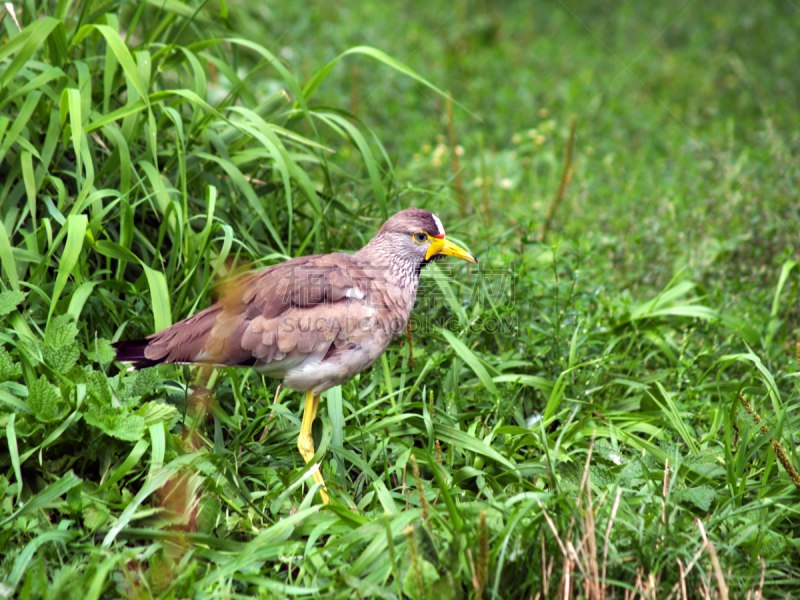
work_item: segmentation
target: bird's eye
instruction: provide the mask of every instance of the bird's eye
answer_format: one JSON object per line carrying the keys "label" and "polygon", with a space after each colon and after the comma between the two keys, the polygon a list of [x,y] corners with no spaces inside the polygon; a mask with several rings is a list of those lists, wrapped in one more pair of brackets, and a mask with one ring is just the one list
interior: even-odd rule
{"label": "bird's eye", "polygon": [[426,233],[422,232],[418,232],[414,234],[413,235],[414,240],[418,243],[423,243],[427,241],[428,240],[428,236]]}

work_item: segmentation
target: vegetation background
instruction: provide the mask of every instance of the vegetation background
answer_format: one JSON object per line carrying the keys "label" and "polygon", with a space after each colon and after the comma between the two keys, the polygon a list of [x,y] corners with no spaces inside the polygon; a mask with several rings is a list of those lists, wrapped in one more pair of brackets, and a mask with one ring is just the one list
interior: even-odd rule
{"label": "vegetation background", "polygon": [[[0,8],[0,379],[0,598],[342,597],[423,598],[790,598],[800,590],[800,417],[798,413],[798,185],[800,181],[800,10],[790,1],[631,2],[313,2],[21,0]],[[315,435],[334,504],[321,506],[295,447],[300,399],[246,369],[211,374],[211,396],[187,388],[198,376],[186,367],[167,366],[130,373],[113,361],[112,341],[151,333],[208,305],[230,272],[303,254],[360,248],[388,214],[412,204],[432,209],[481,262],[479,269],[446,263],[427,271],[413,334],[393,345],[375,368],[327,393]]]}

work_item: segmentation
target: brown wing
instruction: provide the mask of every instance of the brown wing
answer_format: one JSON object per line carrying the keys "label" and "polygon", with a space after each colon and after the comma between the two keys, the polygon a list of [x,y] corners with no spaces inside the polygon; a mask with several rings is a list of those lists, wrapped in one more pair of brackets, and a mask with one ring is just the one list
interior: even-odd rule
{"label": "brown wing", "polygon": [[149,337],[143,355],[149,365],[164,362],[200,363],[230,365],[246,365],[275,363],[283,371],[309,354],[326,354],[330,349],[357,342],[364,334],[365,319],[371,318],[376,311],[371,282],[376,277],[346,253],[302,257],[288,261],[243,278],[215,305]]}

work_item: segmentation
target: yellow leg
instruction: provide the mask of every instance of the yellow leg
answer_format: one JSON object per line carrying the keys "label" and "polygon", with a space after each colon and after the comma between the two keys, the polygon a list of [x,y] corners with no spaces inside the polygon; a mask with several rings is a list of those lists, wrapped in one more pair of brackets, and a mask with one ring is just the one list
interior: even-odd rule
{"label": "yellow leg", "polygon": [[[315,395],[309,390],[306,394],[305,404],[300,434],[298,438],[298,449],[307,465],[313,459],[315,452],[314,444],[312,434],[312,425],[317,413],[319,401],[319,395]],[[331,503],[326,492],[324,480],[319,469],[319,465],[316,465],[317,469],[313,473],[314,480],[322,485],[320,492],[321,498],[325,504]]]}

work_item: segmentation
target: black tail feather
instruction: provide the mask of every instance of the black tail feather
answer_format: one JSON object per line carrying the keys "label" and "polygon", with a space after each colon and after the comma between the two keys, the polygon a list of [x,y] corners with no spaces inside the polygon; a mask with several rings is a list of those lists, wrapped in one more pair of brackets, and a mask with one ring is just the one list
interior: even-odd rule
{"label": "black tail feather", "polygon": [[161,361],[149,359],[145,356],[145,350],[151,340],[146,339],[135,339],[133,340],[122,340],[111,344],[116,351],[116,355],[115,359],[120,362],[133,363],[135,369],[150,367],[161,363]]}

